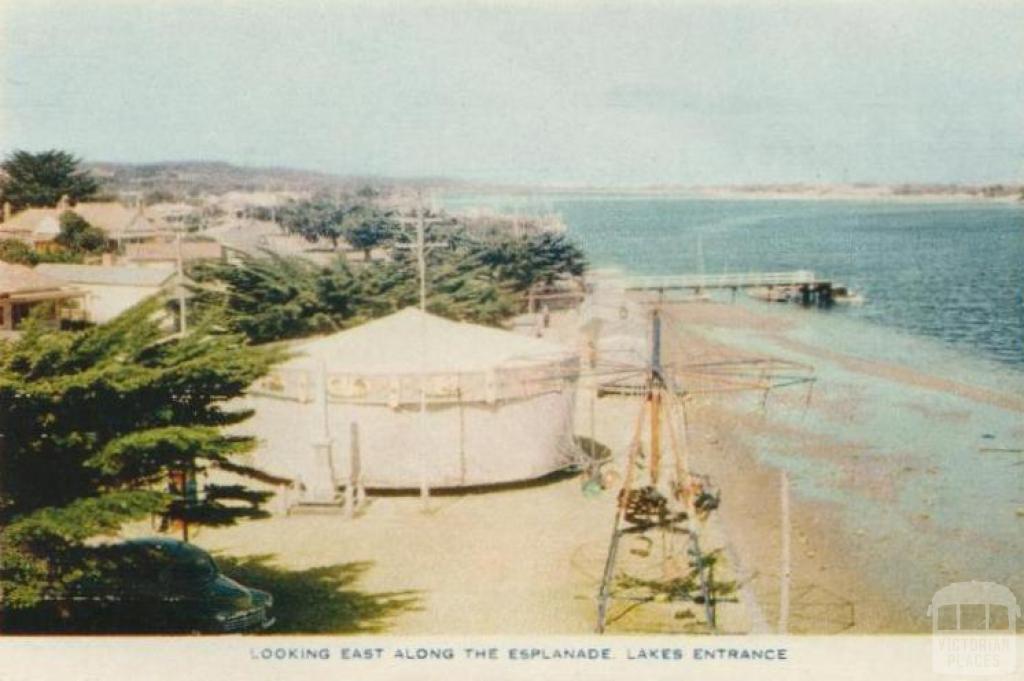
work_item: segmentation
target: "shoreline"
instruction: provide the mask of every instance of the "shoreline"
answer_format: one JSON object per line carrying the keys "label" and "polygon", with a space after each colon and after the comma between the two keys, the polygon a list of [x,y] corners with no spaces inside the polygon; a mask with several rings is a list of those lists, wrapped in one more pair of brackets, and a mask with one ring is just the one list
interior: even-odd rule
{"label": "shoreline", "polygon": [[[717,481],[724,494],[720,514],[724,532],[759,608],[772,632],[778,632],[782,529],[780,523],[782,469],[760,460],[756,437],[775,427],[773,410],[799,410],[803,399],[803,388],[777,390],[771,400],[782,404],[762,414],[745,395],[708,393],[693,400],[689,419],[694,466]],[[804,497],[795,486],[789,492],[791,548],[790,604],[787,631],[796,634],[885,633],[915,631],[915,627],[845,557],[850,550],[842,540],[842,522],[835,503]],[[668,348],[678,362],[740,360],[754,355],[709,339],[691,327],[711,323],[717,328],[755,327],[761,332],[780,333],[781,320],[761,317],[748,310],[714,302],[683,303],[671,307],[672,327],[680,346]]]}
{"label": "shoreline", "polygon": [[[1013,442],[1024,436],[1018,420],[1024,405],[1019,396],[882,361],[867,360],[788,337],[807,321],[796,314],[789,318],[725,303],[707,302],[676,305],[672,310],[673,321],[690,354],[719,359],[773,355],[814,365],[817,376],[812,401],[794,392],[774,391],[766,417],[748,400],[718,396],[701,398],[695,419],[700,463],[720,479],[724,497],[721,513],[729,538],[746,567],[756,566],[762,575],[753,580],[753,589],[770,621],[777,610],[779,547],[780,472],[787,469],[795,484],[791,486],[794,593],[801,591],[816,604],[794,632],[922,633],[929,629],[924,612],[931,594],[946,583],[985,578],[1019,589],[1020,520],[1002,505],[1013,496],[1014,462],[982,457],[956,441],[987,430]],[[990,552],[978,557],[969,547],[982,545]],[[844,611],[849,614],[849,626],[839,628]],[[1009,492],[994,483],[1001,476]]]}
{"label": "shoreline", "polygon": [[[997,410],[1016,405],[986,393],[957,395],[957,386],[916,380],[908,383],[894,367],[844,365],[841,357],[800,353],[807,347],[789,347],[819,369],[812,401],[801,388],[774,390],[767,413],[760,410],[760,394],[707,392],[688,402],[686,444],[695,472],[710,475],[722,493],[722,504],[701,535],[705,550],[723,549],[722,579],[739,581],[738,602],[719,605],[720,631],[730,633],[777,633],[779,624],[781,471],[789,470],[792,572],[789,634],[925,633],[930,628],[923,609],[937,586],[974,574],[948,562],[927,543],[907,544],[920,534],[946,539],[948,530],[900,505],[913,484],[935,480],[932,470],[941,463],[909,445],[891,449],[864,418],[872,396],[846,374],[872,385],[885,384],[922,419],[962,422],[949,418],[949,410],[918,398],[921,390],[982,409]],[[586,493],[581,476],[525,483],[513,489],[433,497],[426,513],[416,495],[371,497],[369,505],[351,520],[338,513],[299,513],[222,528],[204,528],[194,541],[241,571],[241,582],[271,575],[284,585],[338,572],[340,594],[365,608],[370,624],[349,629],[304,629],[303,609],[283,619],[284,633],[431,635],[586,635],[594,632],[597,592],[616,506],[616,483],[596,495]],[[744,306],[717,302],[690,302],[666,306],[664,354],[666,362],[716,362],[771,355],[749,339],[776,341],[799,327],[800,319],[761,314]],[[577,393],[575,433],[612,448],[619,474],[636,421],[637,400],[612,396],[593,400],[594,387],[581,384]],[[687,632],[659,603],[638,617],[622,615],[620,602],[615,634]],[[583,314],[568,311],[552,313],[547,339],[579,347],[583,337]],[[636,316],[623,325],[642,335],[648,320]],[[128,536],[153,533],[148,525],[128,529]],[[997,572],[986,576],[1016,587],[1011,578]],[[536,322],[519,324],[519,332],[534,333]],[[632,561],[638,547],[629,544],[623,552]],[[1009,566],[1015,570],[1015,547],[1009,546]],[[914,570],[899,565],[905,554]]]}
{"label": "shoreline", "polygon": [[969,193],[931,194],[895,194],[884,191],[847,192],[837,191],[761,191],[701,188],[659,189],[589,188],[484,188],[455,188],[442,190],[439,194],[445,198],[474,196],[543,197],[570,198],[577,196],[591,198],[602,198],[610,200],[654,199],[821,202],[873,203],[899,205],[986,205],[1017,206],[1024,209],[1024,202],[1019,194],[987,197]]}

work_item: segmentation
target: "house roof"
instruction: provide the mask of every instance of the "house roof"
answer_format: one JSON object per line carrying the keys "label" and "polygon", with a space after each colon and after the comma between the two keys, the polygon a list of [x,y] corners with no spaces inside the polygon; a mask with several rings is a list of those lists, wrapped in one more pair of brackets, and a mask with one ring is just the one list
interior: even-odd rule
{"label": "house roof", "polygon": [[110,238],[129,236],[134,233],[147,234],[157,232],[157,228],[140,208],[130,208],[118,202],[84,202],[78,204],[71,209],[91,224],[104,230]]}
{"label": "house roof", "polygon": [[119,286],[161,287],[174,277],[176,268],[168,266],[87,265],[55,263],[45,263],[37,266],[36,271],[48,277],[68,283]]}
{"label": "house roof", "polygon": [[52,208],[29,208],[12,215],[10,219],[0,224],[0,233],[6,233],[15,232],[19,233],[30,234],[36,230],[45,218],[59,219],[60,210]]}
{"label": "house roof", "polygon": [[522,366],[549,364],[567,359],[573,355],[572,351],[562,346],[500,329],[453,321],[409,307],[396,313],[341,332],[302,343],[295,347],[296,357],[283,364],[287,368],[309,368],[322,365],[329,372],[369,374],[467,373]]}
{"label": "house roof", "polygon": [[51,215],[46,215],[41,218],[32,232],[32,236],[40,238],[51,239],[60,236],[61,228],[59,219]]}
{"label": "house roof", "polygon": [[110,238],[122,238],[134,235],[144,235],[153,234],[159,231],[155,224],[140,209],[130,208],[118,202],[82,202],[70,208],[29,208],[19,212],[0,225],[0,235],[6,232],[31,234],[37,237],[45,236],[50,237],[59,233],[59,220],[62,213],[69,210],[79,215],[92,225],[105,231]]}
{"label": "house roof", "polygon": [[27,266],[9,263],[0,261],[0,295],[40,291],[58,290],[65,286],[63,282]]}
{"label": "house roof", "polygon": [[[130,260],[139,261],[173,261],[177,259],[178,247],[174,242],[157,242],[149,243],[125,244],[125,257]],[[181,241],[181,256],[183,260],[188,261],[203,259],[219,259],[223,257],[223,246],[219,243],[212,241]]]}

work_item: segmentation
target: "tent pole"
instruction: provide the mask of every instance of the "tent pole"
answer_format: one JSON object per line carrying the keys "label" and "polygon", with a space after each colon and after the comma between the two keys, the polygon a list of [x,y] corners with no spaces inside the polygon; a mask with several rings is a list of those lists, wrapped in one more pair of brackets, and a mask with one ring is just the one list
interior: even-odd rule
{"label": "tent pole", "polygon": [[420,399],[418,418],[419,423],[421,459],[420,466],[421,471],[420,488],[420,494],[423,504],[424,510],[428,510],[430,494],[427,475],[429,450],[426,444],[427,423],[426,414],[426,396],[425,377],[421,376]]}
{"label": "tent pole", "polygon": [[322,360],[318,363],[319,373],[319,396],[321,411],[321,442],[320,447],[322,454],[325,458],[330,485],[330,493],[329,502],[337,498],[337,477],[333,460],[331,434],[329,420],[329,405],[328,382],[326,362]]}

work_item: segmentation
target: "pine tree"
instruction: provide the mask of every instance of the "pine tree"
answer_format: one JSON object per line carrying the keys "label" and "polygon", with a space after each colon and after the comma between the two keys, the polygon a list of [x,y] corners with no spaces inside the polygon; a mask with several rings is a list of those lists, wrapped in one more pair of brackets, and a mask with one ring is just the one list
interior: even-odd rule
{"label": "pine tree", "polygon": [[248,418],[249,412],[229,410],[224,403],[240,394],[278,358],[271,351],[249,347],[239,336],[217,334],[201,325],[184,337],[166,335],[158,323],[162,300],[151,299],[107,324],[78,332],[52,333],[30,322],[20,340],[0,342],[0,559],[0,580],[4,608],[30,607],[46,597],[59,597],[95,568],[95,552],[84,543],[91,538],[115,533],[125,523],[159,511],[192,523],[229,524],[240,518],[262,516],[259,505],[269,495],[239,485],[209,486],[202,497],[189,501],[167,492],[167,479],[178,474],[192,474],[215,468],[253,477],[257,472],[232,460],[252,447],[252,440],[225,434],[222,428]]}
{"label": "pine tree", "polygon": [[9,202],[16,211],[26,207],[53,207],[64,196],[75,202],[91,197],[100,189],[97,181],[86,172],[80,169],[80,160],[68,152],[56,150],[34,153],[18,150],[10,154],[0,166],[0,202]]}

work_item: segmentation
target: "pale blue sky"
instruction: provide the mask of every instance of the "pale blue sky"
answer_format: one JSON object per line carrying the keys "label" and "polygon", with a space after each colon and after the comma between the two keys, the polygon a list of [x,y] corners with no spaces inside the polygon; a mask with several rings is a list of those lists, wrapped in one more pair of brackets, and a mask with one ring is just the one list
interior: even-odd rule
{"label": "pale blue sky", "polygon": [[1024,169],[1024,2],[771,2],[490,3],[194,2],[0,0],[0,151],[65,147],[91,160],[138,161],[202,159],[392,176],[445,176],[492,181],[618,185],[817,181],[1021,181]]}

